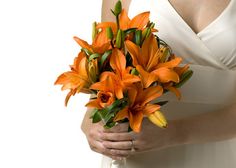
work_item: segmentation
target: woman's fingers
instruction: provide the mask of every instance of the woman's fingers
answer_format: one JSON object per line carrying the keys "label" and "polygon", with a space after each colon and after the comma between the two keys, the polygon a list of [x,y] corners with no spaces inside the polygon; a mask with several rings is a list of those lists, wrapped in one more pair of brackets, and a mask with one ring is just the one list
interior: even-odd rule
{"label": "woman's fingers", "polygon": [[125,150],[131,150],[133,143],[132,145],[132,141],[106,141],[102,142],[105,147],[108,148],[112,149]]}
{"label": "woman's fingers", "polygon": [[127,157],[130,155],[131,151],[129,150],[122,150],[110,149],[104,146],[102,142],[97,141],[93,141],[93,142],[89,144],[91,149],[94,151],[102,154],[112,158],[113,159],[117,160],[121,160],[122,158]]}
{"label": "woman's fingers", "polygon": [[119,157],[127,157],[131,155],[131,150],[121,150],[111,149],[110,151],[112,155],[112,156]]}
{"label": "woman's fingers", "polygon": [[127,123],[123,123],[119,124],[111,129],[105,130],[102,124],[96,123],[98,124],[93,124],[86,134],[88,142],[90,146],[91,150],[102,154],[112,158],[112,159],[119,160],[125,157],[127,157],[131,154],[132,142],[134,136],[134,132],[127,132],[128,130],[128,125]]}
{"label": "woman's fingers", "polygon": [[129,132],[121,133],[107,133],[103,132],[102,135],[101,134],[103,140],[112,141],[129,141],[133,140],[133,138],[134,134],[131,132],[127,133]]}
{"label": "woman's fingers", "polygon": [[128,130],[129,124],[127,123],[121,123],[117,124],[117,125],[113,127],[108,129],[104,129],[104,132],[106,132],[109,133],[107,132],[113,133],[111,132],[115,133],[128,132]]}

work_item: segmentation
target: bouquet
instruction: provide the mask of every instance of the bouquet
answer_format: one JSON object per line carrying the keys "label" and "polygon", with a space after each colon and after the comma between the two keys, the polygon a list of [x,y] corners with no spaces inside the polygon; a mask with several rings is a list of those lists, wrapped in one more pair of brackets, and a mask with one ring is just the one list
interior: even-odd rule
{"label": "bouquet", "polygon": [[91,118],[93,123],[103,122],[105,128],[110,128],[121,122],[129,122],[129,131],[140,132],[143,118],[146,117],[153,123],[162,128],[167,128],[167,122],[161,110],[161,106],[169,101],[157,101],[153,102],[169,91],[174,93],[180,100],[181,94],[178,88],[182,86],[192,75],[193,71],[189,69],[189,65],[180,66],[182,59],[174,54],[168,45],[156,35],[157,29],[154,28],[155,24],[149,20],[150,12],[143,12],[130,19],[126,11],[122,7],[121,1],[118,1],[112,11],[117,22],[109,22],[93,23],[92,36],[92,43],[90,44],[76,36],[74,39],[79,45],[81,49],[69,71],[62,73],[57,79],[55,84],[62,85],[62,90],[69,90],[65,100],[66,106],[71,96],[77,93],[84,93],[92,95],[90,101],[85,105],[93,110]]}

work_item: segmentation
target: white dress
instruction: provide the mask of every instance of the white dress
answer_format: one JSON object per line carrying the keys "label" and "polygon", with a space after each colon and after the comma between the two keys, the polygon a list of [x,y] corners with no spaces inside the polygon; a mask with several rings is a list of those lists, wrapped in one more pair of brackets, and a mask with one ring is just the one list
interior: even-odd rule
{"label": "white dress", "polygon": [[[175,10],[168,0],[132,0],[130,7],[129,15],[132,17],[140,12],[147,11],[151,11],[151,21],[155,22],[159,37],[160,37],[171,46],[175,54],[184,58],[186,62],[191,63],[191,68],[194,72],[193,77],[181,88],[182,98],[179,102],[171,93],[166,95],[164,99],[171,100],[168,104],[162,107],[162,110],[168,119],[174,119],[186,117],[208,112],[213,112],[232,104],[236,103],[236,0],[232,0],[225,9],[216,19],[200,32],[196,34],[186,23]],[[199,144],[183,145],[169,148],[157,151],[148,152],[127,158],[127,168],[236,168],[236,139],[232,139],[218,142]],[[110,165],[111,158],[103,157],[102,168],[108,168]]]}

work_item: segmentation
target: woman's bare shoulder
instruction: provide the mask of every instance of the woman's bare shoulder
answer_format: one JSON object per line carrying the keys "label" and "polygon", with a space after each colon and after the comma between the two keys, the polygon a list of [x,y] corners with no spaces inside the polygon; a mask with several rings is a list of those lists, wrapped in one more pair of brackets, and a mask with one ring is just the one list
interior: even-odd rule
{"label": "woman's bare shoulder", "polygon": [[[102,13],[101,17],[102,16],[101,20],[104,21],[114,21],[114,17],[110,10],[111,9],[113,9],[115,5],[118,0],[102,0]],[[131,0],[121,0],[122,4],[122,7],[126,9],[128,11]]]}

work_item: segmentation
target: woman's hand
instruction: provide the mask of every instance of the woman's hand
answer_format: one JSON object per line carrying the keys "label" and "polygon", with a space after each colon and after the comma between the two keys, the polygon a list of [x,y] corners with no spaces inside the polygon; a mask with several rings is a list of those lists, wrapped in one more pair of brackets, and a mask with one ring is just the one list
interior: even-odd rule
{"label": "woman's hand", "polygon": [[152,123],[146,118],[144,118],[141,131],[139,133],[135,133],[134,137],[134,141],[133,141],[136,154],[137,153],[154,150],[158,150],[172,146],[173,146],[178,143],[178,137],[177,128],[174,122],[175,121],[169,121],[168,126],[167,128],[162,128],[158,127]]}
{"label": "woman's hand", "polygon": [[[175,126],[173,122],[170,123],[168,128],[164,129],[158,127],[152,123],[146,118],[143,121],[141,132],[137,133],[131,132],[127,132],[128,127],[127,123],[123,124],[119,124],[115,127],[105,132],[102,137],[103,139],[103,145],[110,150],[113,156],[122,156],[127,157],[136,153],[138,153],[153,150],[157,150],[161,149],[175,145],[178,141],[176,140],[178,139],[176,135],[177,135]],[[131,149],[134,148],[134,150]]]}
{"label": "woman's hand", "polygon": [[130,155],[131,151],[132,144],[131,139],[133,137],[133,133],[127,133],[128,129],[128,125],[127,123],[123,124],[119,124],[116,126],[110,129],[106,129],[104,128],[102,123],[101,123],[94,124],[90,123],[86,130],[83,130],[87,138],[87,140],[91,149],[92,150],[112,158],[112,159],[119,160]]}
{"label": "woman's hand", "polygon": [[127,157],[136,153],[142,152],[150,150],[156,150],[171,146],[176,143],[178,139],[176,135],[180,135],[177,130],[175,122],[169,120],[169,125],[167,129],[162,129],[158,127],[152,123],[145,117],[142,124],[142,128],[140,133],[128,132],[128,123],[121,123],[117,125],[110,129],[105,129],[102,123],[91,123],[91,119],[89,119],[90,113],[91,112],[87,112],[85,116],[81,127],[86,136],[91,149],[94,151],[102,154],[117,160],[119,160],[124,157]]}

